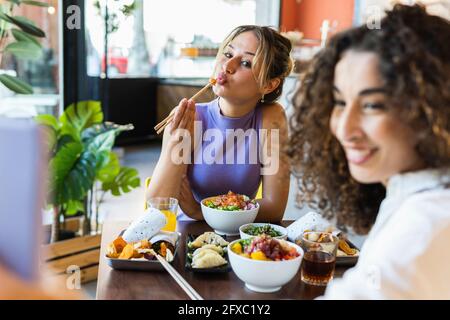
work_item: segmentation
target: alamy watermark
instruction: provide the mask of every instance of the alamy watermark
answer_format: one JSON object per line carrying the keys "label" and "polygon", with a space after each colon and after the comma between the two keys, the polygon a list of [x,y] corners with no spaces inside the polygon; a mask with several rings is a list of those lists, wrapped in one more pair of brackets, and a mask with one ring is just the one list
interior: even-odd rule
{"label": "alamy watermark", "polygon": [[81,288],[81,270],[79,266],[75,265],[70,265],[66,270],[66,274],[70,275],[66,278],[66,288],[69,290],[80,290]]}
{"label": "alamy watermark", "polygon": [[80,30],[81,28],[81,8],[77,5],[71,5],[67,7],[66,12],[67,15],[66,20],[66,27],[70,30]]}
{"label": "alamy watermark", "polygon": [[171,149],[170,157],[173,164],[201,164],[212,165],[217,164],[236,165],[255,165],[259,164],[261,166],[260,175],[273,175],[277,173],[280,165],[280,138],[279,129],[250,129],[244,130],[240,128],[234,129],[226,129],[224,132],[216,128],[211,128],[203,131],[203,125],[202,121],[194,121],[194,125],[193,138],[187,129],[175,129],[170,138],[175,145]]}

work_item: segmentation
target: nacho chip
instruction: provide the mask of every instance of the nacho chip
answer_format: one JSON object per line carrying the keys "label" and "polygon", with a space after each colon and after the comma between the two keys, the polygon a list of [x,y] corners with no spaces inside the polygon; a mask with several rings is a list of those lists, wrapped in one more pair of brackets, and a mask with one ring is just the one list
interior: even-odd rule
{"label": "nacho chip", "polygon": [[343,251],[345,254],[353,256],[354,255],[357,253],[357,250],[350,247],[348,243],[344,240],[341,239],[339,242],[339,249]]}
{"label": "nacho chip", "polygon": [[122,252],[119,257],[119,259],[131,259],[133,257],[135,249],[134,248],[133,244],[127,244],[124,248]]}

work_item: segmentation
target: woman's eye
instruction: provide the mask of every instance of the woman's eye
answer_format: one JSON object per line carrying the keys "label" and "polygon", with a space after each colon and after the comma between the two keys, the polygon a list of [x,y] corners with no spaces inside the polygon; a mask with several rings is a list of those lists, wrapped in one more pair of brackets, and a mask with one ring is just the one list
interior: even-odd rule
{"label": "woman's eye", "polygon": [[363,106],[364,109],[373,110],[385,110],[385,105],[382,103],[365,103]]}
{"label": "woman's eye", "polygon": [[224,52],[223,55],[227,58],[232,58],[232,54],[228,52]]}
{"label": "woman's eye", "polygon": [[345,101],[336,99],[334,101],[334,106],[337,107],[345,107],[346,104]]}
{"label": "woman's eye", "polygon": [[241,60],[241,65],[247,68],[251,68],[251,63],[248,61],[243,60],[242,62]]}

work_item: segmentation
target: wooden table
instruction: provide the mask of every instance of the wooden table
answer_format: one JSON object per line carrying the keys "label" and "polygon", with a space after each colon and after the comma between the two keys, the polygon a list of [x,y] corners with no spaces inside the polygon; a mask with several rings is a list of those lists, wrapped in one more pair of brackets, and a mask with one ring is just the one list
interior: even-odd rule
{"label": "wooden table", "polygon": [[[228,299],[236,300],[297,299],[312,299],[323,294],[324,288],[304,284],[300,279],[300,272],[287,284],[279,291],[274,293],[258,293],[248,290],[242,281],[232,272],[217,274],[195,273],[185,269],[185,234],[199,234],[212,229],[204,222],[180,221],[178,225],[178,231],[182,234],[180,247],[173,264],[177,270],[205,300]],[[97,288],[97,299],[129,299],[133,300],[142,299],[158,299],[165,300],[190,299],[166,271],[156,272],[122,271],[111,269],[107,264],[105,254],[107,245],[123,230],[130,224],[126,221],[110,221],[105,223],[103,227]],[[340,277],[346,269],[338,267],[334,276]],[[292,221],[284,221],[283,225],[288,226]]]}

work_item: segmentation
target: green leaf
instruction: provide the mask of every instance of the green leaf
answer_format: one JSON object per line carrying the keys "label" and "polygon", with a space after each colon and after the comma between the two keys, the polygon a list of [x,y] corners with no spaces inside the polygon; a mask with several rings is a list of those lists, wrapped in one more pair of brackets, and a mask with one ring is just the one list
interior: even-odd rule
{"label": "green leaf", "polygon": [[50,168],[52,175],[51,190],[55,204],[63,204],[73,200],[82,200],[91,188],[95,180],[96,164],[96,155],[88,151],[83,151],[83,146],[79,141],[63,144],[54,157],[50,162]]}
{"label": "green leaf", "polygon": [[27,0],[22,0],[21,2],[24,4],[36,6],[43,7],[49,7],[51,6],[47,3],[37,1]]}
{"label": "green leaf", "polygon": [[34,60],[38,59],[42,57],[42,51],[40,46],[38,46],[32,42],[18,41],[20,42],[15,42],[11,43],[5,48],[5,52],[7,52],[11,53],[17,57],[23,59],[30,59]]}
{"label": "green leaf", "polygon": [[79,142],[78,140],[73,138],[73,136],[67,134],[63,134],[59,133],[58,135],[58,139],[56,147],[56,152],[57,152],[66,144],[74,142]]}
{"label": "green leaf", "polygon": [[46,138],[44,139],[47,143],[48,150],[53,150],[56,144],[57,144],[59,129],[59,125],[57,119],[52,115],[45,114],[43,115],[39,115],[35,117],[35,121],[40,125],[45,126],[48,130],[45,131]]}
{"label": "green leaf", "polygon": [[1,76],[0,74],[0,82],[13,92],[20,94],[32,94],[33,90],[31,86],[19,79],[6,74],[2,74]]}
{"label": "green leaf", "polygon": [[2,19],[17,26],[25,32],[31,35],[38,37],[45,37],[45,32],[43,31],[39,28],[34,25],[31,21],[26,18],[21,16],[17,16],[13,17],[7,14],[0,12],[0,19]]}
{"label": "green leaf", "polygon": [[107,122],[100,124],[96,124],[86,129],[82,132],[82,139],[83,141],[87,141],[94,138],[96,136],[100,134],[104,133],[108,131],[114,131],[115,135],[116,136],[120,134],[120,132],[133,130],[135,127],[131,124],[124,125],[120,125],[109,122]]}
{"label": "green leaf", "polygon": [[71,142],[73,143],[68,143],[63,146],[50,161],[49,168],[52,176],[50,188],[51,192],[54,197],[55,204],[62,204],[69,200],[67,195],[64,193],[68,190],[65,188],[65,184],[67,177],[77,161],[82,151],[83,147],[81,143],[77,142]]}
{"label": "green leaf", "polygon": [[59,130],[59,126],[58,121],[53,115],[45,114],[41,115],[39,115],[35,117],[35,121],[40,125],[43,125],[51,128],[55,131],[57,131]]}
{"label": "green leaf", "polygon": [[31,20],[24,16],[14,16],[15,19],[20,21],[21,22],[29,24],[35,27],[36,27],[36,23],[32,20]]}
{"label": "green leaf", "polygon": [[71,104],[64,112],[60,117],[60,121],[63,126],[63,132],[70,131],[72,134],[74,128],[78,136],[81,136],[81,132],[85,129],[91,127],[92,125],[101,123],[103,120],[103,114],[101,108],[101,103],[97,101],[82,101],[77,103]]}
{"label": "green leaf", "polygon": [[117,156],[114,152],[110,152],[109,158],[109,162],[99,169],[97,173],[97,179],[102,182],[109,182],[113,181],[115,177],[119,174],[120,170],[120,165],[119,160]]}
{"label": "green leaf", "polygon": [[125,167],[121,167],[119,174],[115,177],[113,181],[106,182],[102,183],[102,190],[106,192],[110,191],[112,195],[116,196],[120,196],[122,191],[122,193],[127,193],[131,191],[131,189],[136,188],[140,186],[140,179],[137,170],[133,168]]}
{"label": "green leaf", "polygon": [[76,200],[71,200],[67,202],[66,215],[71,216],[76,214],[79,212],[83,212],[85,211],[84,204],[82,201]]}
{"label": "green leaf", "polygon": [[35,44],[41,48],[42,47],[39,41],[34,37],[18,29],[14,28],[10,31],[12,32],[13,36],[17,41],[30,42],[34,43]]}

